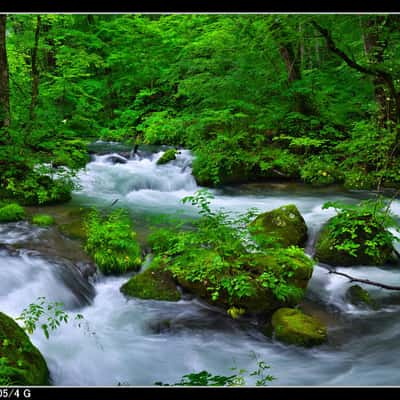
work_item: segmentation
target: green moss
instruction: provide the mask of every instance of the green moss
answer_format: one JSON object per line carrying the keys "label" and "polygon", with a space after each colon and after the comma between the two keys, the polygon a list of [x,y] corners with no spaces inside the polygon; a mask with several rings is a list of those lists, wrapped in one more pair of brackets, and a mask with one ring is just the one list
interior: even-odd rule
{"label": "green moss", "polygon": [[296,206],[291,204],[292,205],[287,205],[274,210],[260,214],[250,225],[253,232],[259,240],[274,238],[276,242],[285,247],[293,245],[300,246],[304,246],[307,239],[307,227],[303,218]]}
{"label": "green moss", "polygon": [[120,288],[121,292],[128,296],[144,299],[149,299],[167,301],[176,301],[180,300],[181,296],[172,277],[170,272],[164,270],[156,265],[155,266],[151,266],[143,272],[134,276]]}
{"label": "green moss", "polygon": [[272,315],[272,326],[273,326],[276,339],[286,343],[307,347],[310,347],[324,343],[327,339],[327,331],[325,326],[320,321],[313,317],[304,314],[301,310],[288,308],[281,308]]}
{"label": "green moss", "polygon": [[32,218],[32,223],[41,226],[50,226],[54,224],[55,222],[54,218],[50,215],[44,214],[35,214]]}
{"label": "green moss", "polygon": [[4,205],[4,206],[0,208],[0,222],[10,222],[22,220],[25,218],[25,212],[24,208],[19,205],[15,203],[11,203],[11,204]]}
{"label": "green moss", "polygon": [[31,342],[29,338],[20,326],[12,319],[6,315],[0,312],[0,360],[3,360],[0,364],[0,375],[4,382],[8,382],[13,385],[49,385],[49,372],[45,360],[39,351]]}
{"label": "green moss", "polygon": [[165,152],[157,161],[157,165],[162,165],[167,163],[171,161],[176,159],[177,150],[175,149],[170,149],[166,151]]}
{"label": "green moss", "polygon": [[369,308],[375,309],[379,308],[376,302],[371,296],[369,292],[358,285],[352,285],[348,290],[346,294],[346,296],[352,304],[360,306],[365,306]]}
{"label": "green moss", "polygon": [[[323,228],[317,240],[315,248],[315,259],[324,263],[336,266],[371,265],[383,265],[390,260],[393,249],[392,245],[384,244],[375,248],[376,252],[373,256],[366,253],[366,249],[365,242],[373,238],[379,233],[374,227],[371,231],[368,235],[364,232],[359,232],[358,237],[353,240],[360,245],[354,256],[343,250],[339,250],[334,246],[342,244],[340,238],[335,238],[332,233],[332,228],[330,224],[333,219],[332,217]],[[385,232],[383,226],[381,232]]]}

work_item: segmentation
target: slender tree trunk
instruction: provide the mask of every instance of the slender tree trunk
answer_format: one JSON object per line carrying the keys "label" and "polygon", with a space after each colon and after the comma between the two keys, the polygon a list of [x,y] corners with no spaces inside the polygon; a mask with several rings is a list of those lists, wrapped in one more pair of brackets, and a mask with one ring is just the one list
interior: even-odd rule
{"label": "slender tree trunk", "polygon": [[41,18],[38,14],[37,19],[36,27],[35,31],[34,46],[32,50],[31,68],[32,82],[32,92],[30,108],[29,113],[31,122],[35,119],[35,107],[37,103],[37,100],[39,92],[39,72],[37,64],[37,60],[39,39],[40,34],[41,22]]}
{"label": "slender tree trunk", "polygon": [[9,98],[10,94],[9,85],[9,77],[7,56],[6,45],[6,27],[7,15],[3,14],[0,14],[0,128],[7,128],[10,124],[10,102]]}
{"label": "slender tree trunk", "polygon": [[[278,44],[280,54],[285,64],[288,78],[288,84],[289,86],[293,85],[296,81],[300,81],[302,78],[302,64],[305,52],[303,39],[298,42],[293,38],[285,34],[282,24],[278,22],[275,22],[275,32],[283,32],[283,34],[275,34],[275,39]],[[309,115],[313,113],[313,108],[309,96],[296,92],[294,94],[294,110],[305,115]],[[300,24],[297,28],[298,31],[301,35],[302,29]]]}
{"label": "slender tree trunk", "polygon": [[[379,36],[379,26],[384,23],[385,16],[376,16],[368,19],[363,25],[363,30],[364,50],[372,65],[379,65],[383,63],[384,59],[384,52],[387,45],[387,40],[381,40]],[[384,126],[387,121],[391,121],[397,123],[399,116],[396,115],[396,110],[395,99],[390,96],[390,93],[387,92],[386,83],[382,76],[375,76],[373,79],[375,98],[379,108],[378,116],[378,120],[381,126]]]}
{"label": "slender tree trunk", "polygon": [[[290,43],[280,43],[280,47],[279,50],[286,67],[288,78],[288,84],[291,85],[295,82],[301,80],[301,60],[300,49],[295,50],[294,45]],[[295,93],[294,97],[295,103],[295,111],[301,113],[306,114],[310,113],[309,99],[304,95],[300,93]]]}

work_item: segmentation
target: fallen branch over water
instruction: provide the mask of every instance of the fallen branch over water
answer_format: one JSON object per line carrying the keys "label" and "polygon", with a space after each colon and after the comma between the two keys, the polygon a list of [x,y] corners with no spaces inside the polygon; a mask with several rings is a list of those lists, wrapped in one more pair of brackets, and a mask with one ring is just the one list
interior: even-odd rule
{"label": "fallen branch over water", "polygon": [[347,278],[352,282],[358,282],[363,283],[369,285],[375,286],[386,289],[391,290],[399,290],[400,292],[400,286],[397,286],[389,285],[366,279],[362,279],[354,277],[344,273],[335,271],[335,270],[328,269],[329,273],[331,273],[342,276]]}

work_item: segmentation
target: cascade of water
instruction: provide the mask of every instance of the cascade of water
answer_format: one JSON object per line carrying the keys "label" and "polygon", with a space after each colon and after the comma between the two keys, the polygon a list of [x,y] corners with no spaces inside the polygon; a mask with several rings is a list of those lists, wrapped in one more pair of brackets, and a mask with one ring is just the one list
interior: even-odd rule
{"label": "cascade of water", "polygon": [[[11,253],[4,248],[0,251],[0,292],[1,310],[15,316],[28,304],[40,296],[64,302],[72,317],[77,311],[83,314],[88,324],[80,328],[73,324],[63,325],[47,341],[39,331],[34,334],[33,340],[47,358],[54,385],[151,385],[160,380],[167,383],[177,382],[184,373],[205,370],[229,376],[233,365],[253,371],[256,367],[249,354],[255,352],[272,367],[270,372],[278,379],[273,384],[286,385],[398,385],[397,375],[393,371],[400,369],[400,360],[395,350],[400,342],[400,296],[377,289],[371,289],[384,305],[380,310],[364,310],[345,302],[345,293],[351,283],[341,277],[330,274],[318,264],[309,285],[307,297],[320,307],[324,314],[328,311],[329,343],[313,350],[286,346],[264,336],[245,322],[231,320],[222,312],[190,298],[175,303],[128,299],[121,294],[119,288],[129,277],[100,277],[94,284],[96,291],[95,298],[90,284],[83,282],[68,265],[24,251]],[[159,167],[156,163],[163,151],[148,156],[137,154],[122,163],[112,163],[109,158],[112,154],[98,155],[79,175],[81,188],[74,196],[74,201],[84,204],[108,203],[118,197],[125,206],[141,212],[171,212],[182,208],[181,198],[199,189],[191,173],[192,156],[189,151],[182,150],[175,161]],[[284,189],[272,190],[267,186],[261,190],[243,192],[239,189],[214,190],[213,207],[239,212],[254,206],[264,211],[289,203],[296,204],[306,220],[310,232],[309,252],[318,229],[335,213],[320,206],[327,200],[354,200],[354,195],[346,193],[322,193],[315,190]],[[400,285],[400,274],[398,270],[373,267],[358,267],[346,269],[351,274]],[[15,244],[37,233],[25,223],[0,225],[0,243]],[[400,211],[400,202],[394,202],[393,211]],[[195,209],[187,205],[186,211],[195,215]]]}

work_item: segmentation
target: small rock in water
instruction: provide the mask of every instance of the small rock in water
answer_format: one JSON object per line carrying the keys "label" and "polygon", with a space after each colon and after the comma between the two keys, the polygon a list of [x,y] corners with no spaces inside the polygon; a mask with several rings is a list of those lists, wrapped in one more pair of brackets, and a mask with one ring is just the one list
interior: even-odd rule
{"label": "small rock in water", "polygon": [[127,159],[121,156],[115,155],[113,155],[106,158],[106,161],[111,163],[114,164],[125,164],[129,161]]}
{"label": "small rock in water", "polygon": [[377,302],[371,296],[369,292],[358,285],[352,285],[348,290],[346,294],[347,299],[351,302],[349,303],[359,306],[363,306],[368,308],[377,309],[378,307]]}

